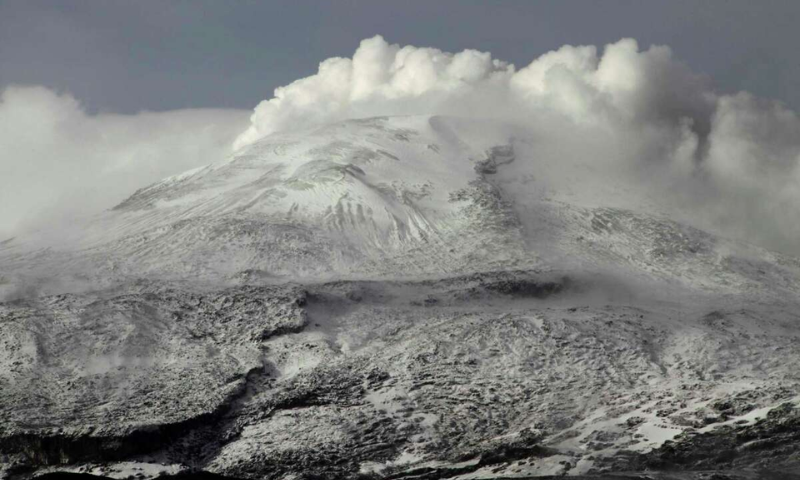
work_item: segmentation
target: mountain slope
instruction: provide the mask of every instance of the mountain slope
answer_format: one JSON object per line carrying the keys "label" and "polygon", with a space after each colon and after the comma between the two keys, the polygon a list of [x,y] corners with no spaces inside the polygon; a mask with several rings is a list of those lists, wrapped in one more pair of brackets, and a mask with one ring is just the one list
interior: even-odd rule
{"label": "mountain slope", "polygon": [[[62,275],[107,284],[110,278],[147,278],[225,280],[244,272],[266,278],[402,278],[515,268],[549,267],[623,270],[621,274],[690,282],[707,287],[753,288],[762,283],[759,271],[784,286],[796,287],[798,261],[725,240],[667,219],[647,192],[631,190],[625,180],[597,170],[591,163],[573,165],[565,172],[538,161],[535,142],[510,126],[442,117],[392,117],[350,121],[297,132],[272,134],[222,162],[170,178],[141,190],[70,238],[61,235],[45,249],[30,251],[22,238],[0,247],[6,270],[27,278],[51,277],[54,263]],[[638,211],[620,209],[618,205],[638,205]],[[555,177],[577,179],[571,183],[553,181]]]}
{"label": "mountain slope", "polygon": [[[239,478],[474,478],[660,469],[798,469],[798,440],[781,428],[797,420],[798,366],[800,260],[717,236],[677,220],[679,213],[659,204],[657,195],[590,161],[555,166],[540,161],[535,140],[513,126],[443,117],[415,116],[353,120],[307,130],[270,135],[221,162],[145,187],[74,234],[59,236],[44,247],[30,238],[0,244],[0,342],[0,420],[0,462],[8,472],[140,465],[150,471],[196,468]],[[755,449],[753,438],[773,441]]]}

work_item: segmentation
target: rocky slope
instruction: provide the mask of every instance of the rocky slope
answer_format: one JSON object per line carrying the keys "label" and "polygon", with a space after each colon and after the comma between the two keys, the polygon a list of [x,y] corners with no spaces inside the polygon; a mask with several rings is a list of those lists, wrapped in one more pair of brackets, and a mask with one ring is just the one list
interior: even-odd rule
{"label": "rocky slope", "polygon": [[623,190],[610,178],[591,191],[553,187],[549,166],[536,163],[535,142],[505,126],[437,117],[405,117],[360,120],[267,137],[223,162],[146,187],[80,231],[43,246],[33,238],[0,243],[0,475],[23,477],[54,471],[80,471],[113,476],[148,476],[194,470],[238,478],[505,478],[655,471],[652,478],[789,478],[799,470],[796,427],[800,397],[799,260],[719,237],[668,217],[645,192]]}

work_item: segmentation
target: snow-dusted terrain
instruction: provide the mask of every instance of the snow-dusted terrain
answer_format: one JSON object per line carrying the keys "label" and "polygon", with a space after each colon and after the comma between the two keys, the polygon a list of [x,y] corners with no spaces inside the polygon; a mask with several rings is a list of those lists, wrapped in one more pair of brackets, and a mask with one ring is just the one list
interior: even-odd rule
{"label": "snow-dusted terrain", "polygon": [[668,479],[685,472],[725,471],[734,478],[800,473],[800,260],[712,234],[686,222],[681,208],[660,202],[657,192],[596,161],[550,164],[539,160],[536,140],[511,125],[446,117],[411,116],[353,120],[265,137],[223,161],[147,186],[77,231],[4,241],[0,250],[0,474],[22,477],[48,471],[137,472],[151,476],[193,468],[238,478],[491,478],[654,471]]}

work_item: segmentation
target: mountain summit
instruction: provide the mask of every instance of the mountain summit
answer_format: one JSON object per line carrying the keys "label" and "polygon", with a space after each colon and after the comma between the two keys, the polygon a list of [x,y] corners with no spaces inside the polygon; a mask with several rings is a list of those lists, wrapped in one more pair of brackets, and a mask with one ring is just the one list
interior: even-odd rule
{"label": "mountain summit", "polygon": [[32,249],[20,238],[0,246],[11,279],[15,272],[27,278],[51,277],[55,264],[64,275],[107,284],[110,279],[149,279],[227,282],[241,274],[276,280],[433,277],[498,270],[539,268],[615,272],[623,275],[705,287],[760,288],[761,283],[744,264],[755,262],[788,285],[794,282],[796,263],[789,257],[712,235],[680,221],[645,184],[640,186],[597,159],[554,164],[540,159],[537,141],[523,129],[497,122],[434,116],[406,116],[350,120],[299,131],[270,134],[221,162],[183,173],[141,189],[70,237],[58,236],[44,248]]}

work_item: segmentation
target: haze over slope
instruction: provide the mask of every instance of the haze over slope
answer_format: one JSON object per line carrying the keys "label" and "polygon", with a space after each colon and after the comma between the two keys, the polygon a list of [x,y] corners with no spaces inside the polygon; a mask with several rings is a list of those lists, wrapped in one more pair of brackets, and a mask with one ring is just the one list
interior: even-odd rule
{"label": "haze over slope", "polygon": [[12,86],[0,92],[0,221],[0,240],[40,229],[34,236],[52,235],[58,239],[60,231],[82,218],[99,212],[122,200],[142,186],[181,171],[218,160],[230,152],[230,142],[246,124],[246,113],[237,110],[191,109],[163,112],[143,112],[133,115],[121,115],[106,113],[90,113],[71,95],[36,86]]}

